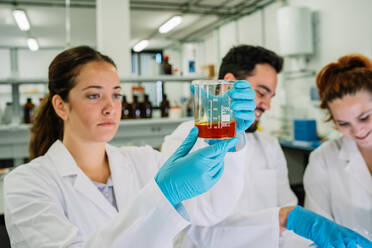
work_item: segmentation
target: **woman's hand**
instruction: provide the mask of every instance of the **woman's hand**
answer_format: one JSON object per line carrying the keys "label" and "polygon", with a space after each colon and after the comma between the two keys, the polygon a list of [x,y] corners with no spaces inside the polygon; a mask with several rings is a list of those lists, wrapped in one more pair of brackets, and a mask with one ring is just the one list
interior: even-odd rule
{"label": "woman's hand", "polygon": [[[359,234],[326,218],[311,211],[298,206],[294,208],[288,207],[280,209],[279,216],[282,214],[281,227],[285,226],[287,230],[292,230],[297,234],[313,241],[319,248],[357,248],[357,246],[364,248],[372,248],[372,242]],[[285,218],[286,214],[288,218]]]}
{"label": "woman's hand", "polygon": [[155,180],[163,193],[172,205],[175,206],[185,200],[201,194],[209,190],[218,180],[222,174],[224,166],[224,157],[228,151],[238,143],[238,139],[234,138],[222,141],[188,154],[196,142],[198,135],[198,129],[194,127],[184,141],[175,152],[159,170],[155,178]]}

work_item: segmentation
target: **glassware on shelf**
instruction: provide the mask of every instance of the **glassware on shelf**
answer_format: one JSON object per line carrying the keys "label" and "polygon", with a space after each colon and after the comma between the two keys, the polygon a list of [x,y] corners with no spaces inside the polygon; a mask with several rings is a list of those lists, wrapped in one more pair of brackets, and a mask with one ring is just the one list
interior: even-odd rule
{"label": "glassware on shelf", "polygon": [[160,102],[161,117],[168,117],[169,115],[170,104],[168,100],[167,99],[167,95],[165,94],[163,94],[163,97],[161,103]]}
{"label": "glassware on shelf", "polygon": [[12,122],[13,112],[13,106],[12,102],[6,102],[6,104],[2,118],[2,124],[10,124]]}
{"label": "glassware on shelf", "polygon": [[27,98],[27,101],[24,106],[24,123],[31,123],[32,119],[33,112],[35,108],[35,106],[33,102],[32,104],[32,100],[31,98]]}
{"label": "glassware on shelf", "polygon": [[141,115],[142,113],[142,118],[152,118],[152,105],[150,101],[149,102],[149,97],[146,93],[144,96],[144,102],[142,104],[142,108]]}
{"label": "glassware on shelf", "polygon": [[136,95],[133,96],[133,100],[132,107],[131,116],[133,119],[137,119],[141,118],[141,105],[138,100],[138,96]]}
{"label": "glassware on shelf", "polygon": [[130,119],[131,117],[131,111],[132,105],[127,102],[126,97],[127,96],[123,95],[122,100],[122,112],[121,119]]}

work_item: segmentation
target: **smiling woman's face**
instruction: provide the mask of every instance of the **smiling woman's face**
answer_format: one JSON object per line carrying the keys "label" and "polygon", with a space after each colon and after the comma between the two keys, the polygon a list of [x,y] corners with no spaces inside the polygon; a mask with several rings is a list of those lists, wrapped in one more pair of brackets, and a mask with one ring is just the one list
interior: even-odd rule
{"label": "smiling woman's face", "polygon": [[368,92],[363,90],[358,92],[354,95],[345,95],[344,97],[336,99],[329,103],[328,105],[337,129],[343,134],[348,137],[352,139],[356,142],[359,147],[365,148],[372,147],[372,95]]}
{"label": "smiling woman's face", "polygon": [[116,68],[109,63],[100,61],[98,62],[91,62],[83,66],[75,79],[76,84],[69,93],[68,100],[66,104],[67,113],[64,122],[64,139],[69,135],[73,135],[75,139],[79,139],[86,142],[107,142],[113,138],[117,130],[120,121],[121,113],[121,92],[120,82]]}

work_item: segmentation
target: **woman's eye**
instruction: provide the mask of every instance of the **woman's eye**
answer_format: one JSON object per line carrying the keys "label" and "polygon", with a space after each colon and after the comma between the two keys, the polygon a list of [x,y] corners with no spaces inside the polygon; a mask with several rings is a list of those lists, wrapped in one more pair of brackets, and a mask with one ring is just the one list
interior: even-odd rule
{"label": "woman's eye", "polygon": [[340,123],[339,121],[338,125],[342,127],[349,125],[347,124],[349,123],[343,123],[345,122]]}
{"label": "woman's eye", "polygon": [[119,92],[118,94],[114,94],[113,98],[114,97],[116,99],[121,99],[121,95],[122,96]]}
{"label": "woman's eye", "polygon": [[369,115],[365,116],[364,116],[360,118],[361,121],[365,121],[369,120]]}
{"label": "woman's eye", "polygon": [[88,97],[90,99],[95,99],[99,98],[99,94],[89,94]]}

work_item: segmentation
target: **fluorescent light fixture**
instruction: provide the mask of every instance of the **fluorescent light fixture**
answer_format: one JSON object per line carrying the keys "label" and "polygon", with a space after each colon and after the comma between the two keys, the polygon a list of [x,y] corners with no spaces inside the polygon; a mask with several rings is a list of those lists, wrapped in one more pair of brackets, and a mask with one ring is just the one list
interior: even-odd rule
{"label": "fluorescent light fixture", "polygon": [[165,23],[159,27],[159,32],[162,33],[166,33],[173,29],[174,28],[182,22],[182,17],[180,16],[174,16]]}
{"label": "fluorescent light fixture", "polygon": [[146,48],[149,44],[149,41],[147,40],[143,40],[139,42],[134,46],[133,50],[136,52],[139,52]]}
{"label": "fluorescent light fixture", "polygon": [[40,48],[39,47],[37,40],[34,38],[28,38],[27,41],[28,46],[31,51],[36,51]]}
{"label": "fluorescent light fixture", "polygon": [[16,9],[14,10],[13,11],[13,15],[19,28],[23,31],[28,31],[30,28],[30,24],[26,14],[24,10]]}

